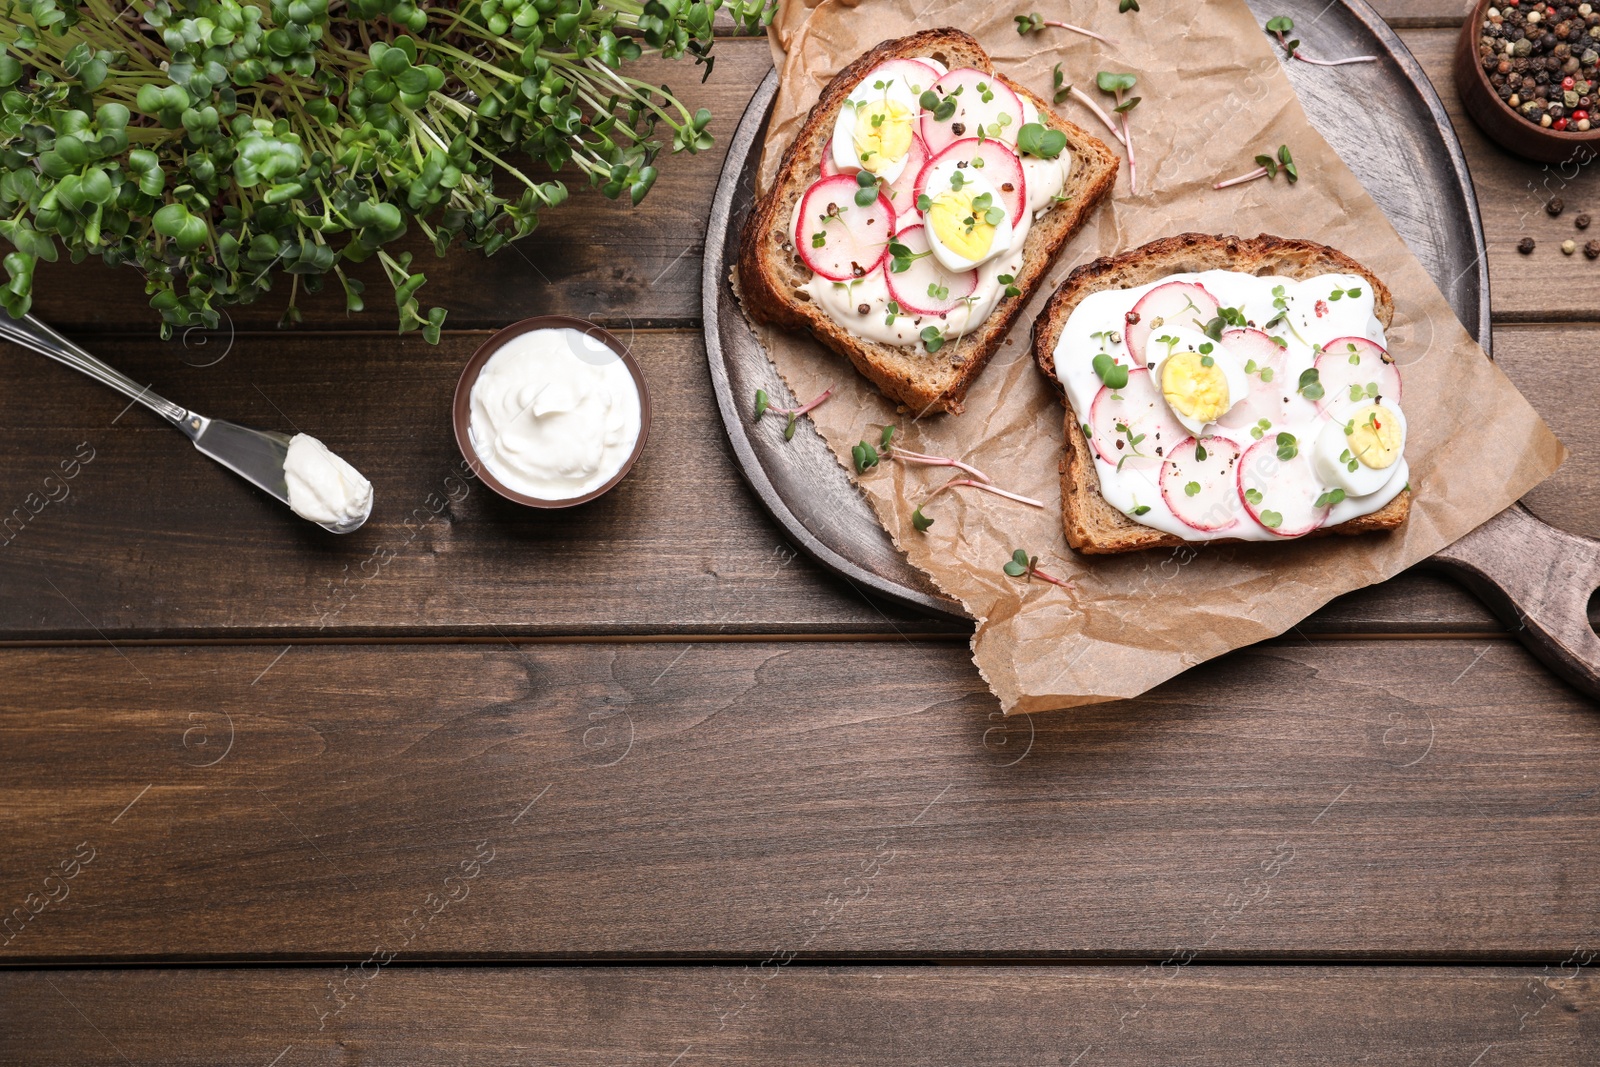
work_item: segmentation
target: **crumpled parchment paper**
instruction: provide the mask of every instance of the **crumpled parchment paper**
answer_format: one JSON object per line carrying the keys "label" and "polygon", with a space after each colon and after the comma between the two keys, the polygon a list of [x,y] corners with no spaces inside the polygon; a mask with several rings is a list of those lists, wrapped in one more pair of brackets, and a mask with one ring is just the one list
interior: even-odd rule
{"label": "crumpled parchment paper", "polygon": [[[987,472],[998,486],[1047,502],[1041,511],[963,487],[943,493],[924,512],[936,522],[925,534],[912,529],[910,514],[952,471],[885,462],[857,480],[883,524],[909,558],[979,621],[971,646],[976,664],[1008,713],[1041,711],[1134,696],[1197,663],[1281,633],[1337,595],[1389,578],[1455,540],[1515,501],[1558,467],[1566,452],[1529,405],[1463,329],[1446,301],[1373,200],[1308,121],[1272,44],[1242,0],[1169,0],[1124,17],[1110,3],[1055,5],[1043,14],[1086,26],[1116,41],[1112,47],[1057,28],[1021,38],[1009,6],[958,0],[785,0],[769,35],[781,81],[759,180],[763,189],[819,92],[835,72],[876,43],[929,27],[952,26],[976,35],[1002,73],[1049,99],[1054,64],[1091,97],[1097,70],[1133,71],[1142,102],[1130,117],[1139,165],[1138,196],[1130,195],[1125,153],[1088,109],[1069,101],[1058,108],[1125,158],[1114,191],[1065,249],[1049,279],[1051,289],[1077,264],[1183,231],[1309,238],[1341,249],[1383,277],[1395,297],[1396,317],[1387,339],[1402,371],[1414,502],[1407,524],[1394,533],[1240,545],[1193,546],[1107,557],[1078,556],[1068,548],[1061,527],[1058,475],[1065,412],[1030,360],[1028,329],[1050,291],[1042,288],[968,395],[965,413],[912,419],[888,402],[843,360],[806,337],[769,328],[759,332],[781,376],[802,401],[837,381],[838,391],[810,417],[847,469],[852,445],[894,423],[897,442],[915,450],[960,458]],[[1212,182],[1253,169],[1253,157],[1289,143],[1303,178],[1292,187],[1281,177],[1214,192]],[[1001,568],[1017,547],[1038,555],[1040,569],[1073,583],[1071,590],[1007,577]]]}

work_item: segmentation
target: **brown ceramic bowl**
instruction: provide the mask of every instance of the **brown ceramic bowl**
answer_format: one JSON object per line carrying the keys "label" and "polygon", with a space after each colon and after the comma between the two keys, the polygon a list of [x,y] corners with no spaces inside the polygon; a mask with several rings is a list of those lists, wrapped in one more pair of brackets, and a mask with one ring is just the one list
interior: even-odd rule
{"label": "brown ceramic bowl", "polygon": [[[623,341],[598,325],[576,317],[553,315],[535,317],[519,321],[498,331],[480,345],[464,367],[456,388],[453,401],[454,434],[462,455],[482,482],[505,499],[531,507],[549,509],[567,508],[588,502],[606,493],[625,477],[642,454],[651,424],[651,404],[649,391],[640,367]],[[499,480],[477,454],[469,432],[471,417],[470,396],[482,367],[505,343],[518,336],[538,329],[576,329],[599,341],[616,353],[628,370],[637,388],[640,402],[640,430],[632,452],[615,475],[599,487],[580,496],[560,499],[541,499],[511,490]]]}
{"label": "brown ceramic bowl", "polygon": [[1588,131],[1557,131],[1530,123],[1499,98],[1481,65],[1478,48],[1484,16],[1492,0],[1477,0],[1459,38],[1454,63],[1454,79],[1464,108],[1486,135],[1512,153],[1538,162],[1585,164],[1600,154],[1600,123]]}

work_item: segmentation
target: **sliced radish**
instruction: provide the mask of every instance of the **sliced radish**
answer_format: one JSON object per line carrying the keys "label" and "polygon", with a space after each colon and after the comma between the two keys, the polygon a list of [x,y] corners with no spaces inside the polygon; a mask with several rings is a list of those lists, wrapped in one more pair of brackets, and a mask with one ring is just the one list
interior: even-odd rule
{"label": "sliced radish", "polygon": [[885,256],[890,235],[894,232],[896,213],[886,197],[880,194],[870,206],[862,207],[856,203],[855,194],[860,187],[852,175],[837,175],[820,179],[807,190],[795,215],[794,244],[801,258],[815,273],[830,280],[843,281],[863,276],[871,271]]}
{"label": "sliced radish", "polygon": [[[1381,346],[1364,337],[1351,336],[1330,340],[1314,361],[1324,393],[1318,409],[1324,411],[1337,406],[1372,402],[1380,397],[1390,403],[1400,403],[1401,383],[1398,368]],[[1353,386],[1361,390],[1361,399],[1353,399],[1350,391]]]}
{"label": "sliced radish", "polygon": [[1206,436],[1198,439],[1188,436],[1168,451],[1160,477],[1161,493],[1169,508],[1180,521],[1197,530],[1215,532],[1230,530],[1240,523],[1244,514],[1237,484],[1236,468],[1240,455],[1240,448],[1231,439],[1215,436]]}
{"label": "sliced radish", "polygon": [[1298,537],[1312,532],[1324,523],[1331,507],[1315,507],[1322,491],[1312,460],[1313,441],[1298,442],[1297,452],[1291,460],[1279,459],[1276,434],[1268,434],[1245,451],[1238,464],[1237,493],[1242,504],[1257,523],[1279,537]]}
{"label": "sliced radish", "polygon": [[1090,413],[1091,441],[1098,455],[1107,462],[1135,468],[1153,467],[1163,463],[1163,457],[1187,434],[1172,416],[1149,371],[1141,368],[1129,371],[1128,383],[1116,391],[1103,386],[1093,400]]}
{"label": "sliced radish", "polygon": [[907,154],[905,167],[901,174],[888,188],[886,192],[897,213],[897,218],[901,226],[913,225],[920,221],[920,215],[915,206],[917,194],[916,182],[929,157],[928,151],[920,136],[913,134],[911,146]]}
{"label": "sliced radish", "polygon": [[1125,317],[1125,338],[1130,352],[1137,363],[1144,363],[1147,357],[1145,349],[1153,331],[1163,326],[1183,326],[1201,329],[1218,313],[1219,303],[1201,285],[1192,282],[1174,281],[1156,286],[1145,293]]}
{"label": "sliced radish", "polygon": [[[941,121],[935,118],[932,110],[923,110],[921,118],[921,133],[930,150],[936,154],[960,138],[976,136],[980,125],[988,131],[987,136],[1002,138],[1014,144],[1023,119],[1023,107],[1017,95],[996,76],[973,68],[961,68],[949,72],[939,79],[932,89],[942,100],[955,93],[956,108],[951,116]],[[1001,115],[1008,116],[1002,125]]]}
{"label": "sliced radish", "polygon": [[1273,427],[1309,420],[1316,415],[1316,408],[1296,392],[1296,382],[1286,380],[1287,352],[1274,343],[1267,334],[1255,329],[1231,329],[1223,333],[1221,339],[1224,346],[1245,368],[1254,363],[1256,369],[1247,371],[1250,391],[1217,422],[1220,427],[1247,431],[1264,419]]}
{"label": "sliced radish", "polygon": [[[980,273],[975,269],[963,272],[950,272],[930,254],[925,226],[918,224],[901,231],[895,239],[922,257],[913,260],[905,272],[894,272],[892,257],[884,259],[884,269],[889,293],[905,312],[915,315],[942,315],[957,307],[976,290]],[[936,295],[936,291],[944,292],[943,297]]]}
{"label": "sliced radish", "polygon": [[[831,177],[844,173],[834,160],[830,142],[829,150],[824,153],[821,169],[821,175],[824,177]],[[854,176],[855,170],[849,172]]]}
{"label": "sliced radish", "polygon": [[940,75],[934,67],[918,59],[896,58],[887,61],[874,68],[860,84],[873,88],[875,82],[892,78],[900,79],[901,84],[909,88],[912,99],[918,98],[922,92],[930,89],[939,81]]}
{"label": "sliced radish", "polygon": [[974,138],[967,138],[952,143],[929,159],[921,169],[915,181],[913,200],[922,195],[934,171],[949,164],[967,163],[966,172],[981,175],[1002,197],[1007,215],[1014,225],[1022,218],[1027,200],[1026,181],[1020,159],[1009,146],[997,140],[987,139],[981,142]]}

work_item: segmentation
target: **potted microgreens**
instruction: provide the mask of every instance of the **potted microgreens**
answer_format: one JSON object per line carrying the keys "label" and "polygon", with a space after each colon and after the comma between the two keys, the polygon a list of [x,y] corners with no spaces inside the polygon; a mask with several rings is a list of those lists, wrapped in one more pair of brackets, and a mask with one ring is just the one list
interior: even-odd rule
{"label": "potted microgreens", "polygon": [[416,297],[425,277],[387,247],[414,227],[441,253],[456,240],[489,254],[534,230],[541,212],[568,197],[562,180],[534,178],[517,159],[521,154],[636,204],[650,191],[664,137],[675,153],[710,148],[709,111],[690,112],[669,90],[625,73],[629,63],[647,54],[691,56],[710,73],[714,15],[725,6],[746,27],[769,22],[775,0],[473,0],[423,8],[407,0],[270,0],[257,6],[230,0],[160,0],[129,6],[74,0],[10,0],[0,21],[0,233],[11,245],[0,302],[14,318],[28,311],[36,261],[92,257],[140,268],[166,337],[177,327],[216,325],[225,306],[253,301],[288,275],[287,322],[297,321],[296,296],[335,275],[353,312],[363,307],[362,287],[344,265],[376,257],[394,288],[401,330],[417,329],[436,342],[445,310],[423,311]]}

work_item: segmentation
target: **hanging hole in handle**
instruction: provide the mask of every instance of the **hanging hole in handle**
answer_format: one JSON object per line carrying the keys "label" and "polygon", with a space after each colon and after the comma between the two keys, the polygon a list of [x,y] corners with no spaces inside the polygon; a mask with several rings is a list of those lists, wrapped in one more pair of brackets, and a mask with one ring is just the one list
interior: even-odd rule
{"label": "hanging hole in handle", "polygon": [[1587,602],[1586,617],[1591,630],[1600,638],[1600,586],[1597,586],[1590,594]]}

